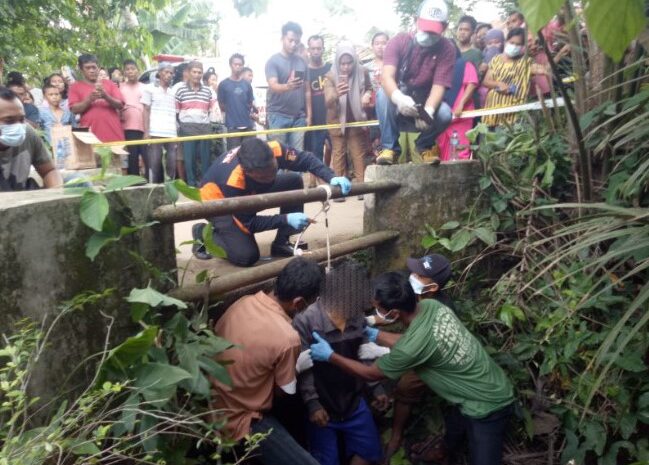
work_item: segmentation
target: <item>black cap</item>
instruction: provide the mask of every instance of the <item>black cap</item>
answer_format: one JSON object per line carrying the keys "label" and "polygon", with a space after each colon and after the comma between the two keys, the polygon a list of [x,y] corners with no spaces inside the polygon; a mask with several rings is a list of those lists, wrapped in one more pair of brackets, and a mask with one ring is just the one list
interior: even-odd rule
{"label": "black cap", "polygon": [[433,280],[433,282],[437,283],[440,289],[444,287],[451,277],[452,274],[450,261],[442,255],[438,254],[433,254],[419,258],[407,258],[407,267],[412,272],[429,278]]}

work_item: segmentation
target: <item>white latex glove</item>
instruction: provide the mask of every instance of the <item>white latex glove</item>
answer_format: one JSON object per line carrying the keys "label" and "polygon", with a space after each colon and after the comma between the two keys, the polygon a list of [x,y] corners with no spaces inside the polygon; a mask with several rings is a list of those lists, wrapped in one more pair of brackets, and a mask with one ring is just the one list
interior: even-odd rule
{"label": "white latex glove", "polygon": [[296,369],[297,375],[313,367],[313,361],[310,355],[310,348],[301,352],[298,357],[296,364]]}
{"label": "white latex glove", "polygon": [[[431,125],[430,125],[424,120],[420,118],[416,118],[418,119],[415,119],[415,124],[416,128],[420,131],[425,131],[431,128]],[[426,106],[424,109],[433,121],[434,119],[435,111],[433,107]]]}
{"label": "white latex glove", "polygon": [[380,346],[372,342],[371,342],[360,345],[358,352],[359,359],[364,360],[373,360],[382,356],[390,353],[390,348]]}
{"label": "white latex glove", "polygon": [[398,89],[393,92],[391,96],[391,100],[397,107],[398,112],[403,115],[408,117],[412,117],[416,118],[418,114],[415,101],[411,97],[404,94]]}
{"label": "white latex glove", "polygon": [[365,319],[368,326],[375,326],[377,323],[377,319],[375,315],[370,315],[372,316],[366,316]]}

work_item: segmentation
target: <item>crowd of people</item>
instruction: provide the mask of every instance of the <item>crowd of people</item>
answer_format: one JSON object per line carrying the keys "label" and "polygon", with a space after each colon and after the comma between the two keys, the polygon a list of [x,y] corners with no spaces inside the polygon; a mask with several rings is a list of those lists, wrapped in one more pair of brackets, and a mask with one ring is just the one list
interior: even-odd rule
{"label": "crowd of people", "polygon": [[[390,164],[407,161],[435,162],[471,158],[471,150],[466,134],[481,118],[462,117],[463,112],[481,108],[497,108],[511,106],[548,95],[553,88],[549,60],[569,69],[569,48],[561,15],[541,31],[550,51],[549,57],[533,32],[525,29],[525,19],[519,11],[510,13],[500,29],[467,15],[460,17],[453,31],[448,31],[448,9],[444,0],[432,0],[422,3],[413,31],[398,33],[393,38],[384,32],[375,33],[369,45],[374,56],[364,64],[359,57],[359,47],[344,41],[334,46],[332,63],[324,61],[326,46],[323,36],[314,34],[304,42],[301,25],[290,21],[281,28],[281,50],[269,58],[265,67],[267,94],[265,126],[269,129],[286,129],[290,131],[267,136],[299,151],[307,149],[336,173],[362,182],[367,163]],[[19,72],[8,73],[6,87],[21,103],[27,125],[42,130],[47,142],[54,126],[72,126],[76,131],[91,130],[101,142],[147,140],[228,132],[227,139],[130,145],[123,163],[123,173],[143,175],[151,182],[180,178],[197,187],[213,161],[228,150],[239,147],[245,138],[231,134],[253,131],[260,121],[252,86],[252,70],[245,67],[245,56],[235,52],[229,59],[231,74],[220,82],[213,68],[205,70],[199,61],[178,64],[160,63],[149,83],[140,82],[140,70],[136,62],[128,59],[119,67],[103,68],[94,55],[85,54],[78,57],[76,80],[68,66],[44,77],[42,86],[30,86]],[[516,112],[483,116],[481,121],[493,129],[516,122]],[[349,123],[362,123],[377,117],[380,128],[364,128]],[[337,124],[336,129],[300,131],[301,127]],[[311,175],[307,181],[311,188],[319,181]],[[15,186],[27,185],[22,179]]]}

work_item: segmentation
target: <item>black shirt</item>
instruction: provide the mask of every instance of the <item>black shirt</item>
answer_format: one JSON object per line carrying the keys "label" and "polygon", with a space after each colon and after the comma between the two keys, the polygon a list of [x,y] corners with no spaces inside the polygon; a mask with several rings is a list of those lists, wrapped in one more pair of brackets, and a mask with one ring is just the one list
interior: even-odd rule
{"label": "black shirt", "polygon": [[331,70],[331,63],[325,63],[321,68],[307,68],[307,81],[310,86],[311,91],[312,113],[312,125],[319,125],[326,124],[326,109],[324,95],[324,91],[325,75]]}

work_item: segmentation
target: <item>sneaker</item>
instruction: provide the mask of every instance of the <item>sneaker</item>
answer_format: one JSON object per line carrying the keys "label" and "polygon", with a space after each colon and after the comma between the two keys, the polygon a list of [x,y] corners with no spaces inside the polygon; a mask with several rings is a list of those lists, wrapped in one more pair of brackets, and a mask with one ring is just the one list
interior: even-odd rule
{"label": "sneaker", "polygon": [[293,252],[294,248],[292,243],[288,242],[282,243],[273,242],[271,245],[271,249],[270,251],[272,257],[289,257],[293,256]]}
{"label": "sneaker", "polygon": [[421,157],[423,162],[427,164],[436,165],[440,164],[439,151],[434,148],[432,149],[424,150],[420,152]]}
{"label": "sneaker", "polygon": [[212,255],[207,252],[203,243],[202,235],[203,229],[206,225],[206,223],[197,223],[192,226],[192,237],[195,242],[192,246],[192,252],[194,256],[198,259],[203,260],[208,260],[212,258]]}
{"label": "sneaker", "polygon": [[376,159],[376,163],[379,165],[392,165],[394,162],[395,157],[396,153],[395,151],[388,149],[383,149],[379,154]]}

